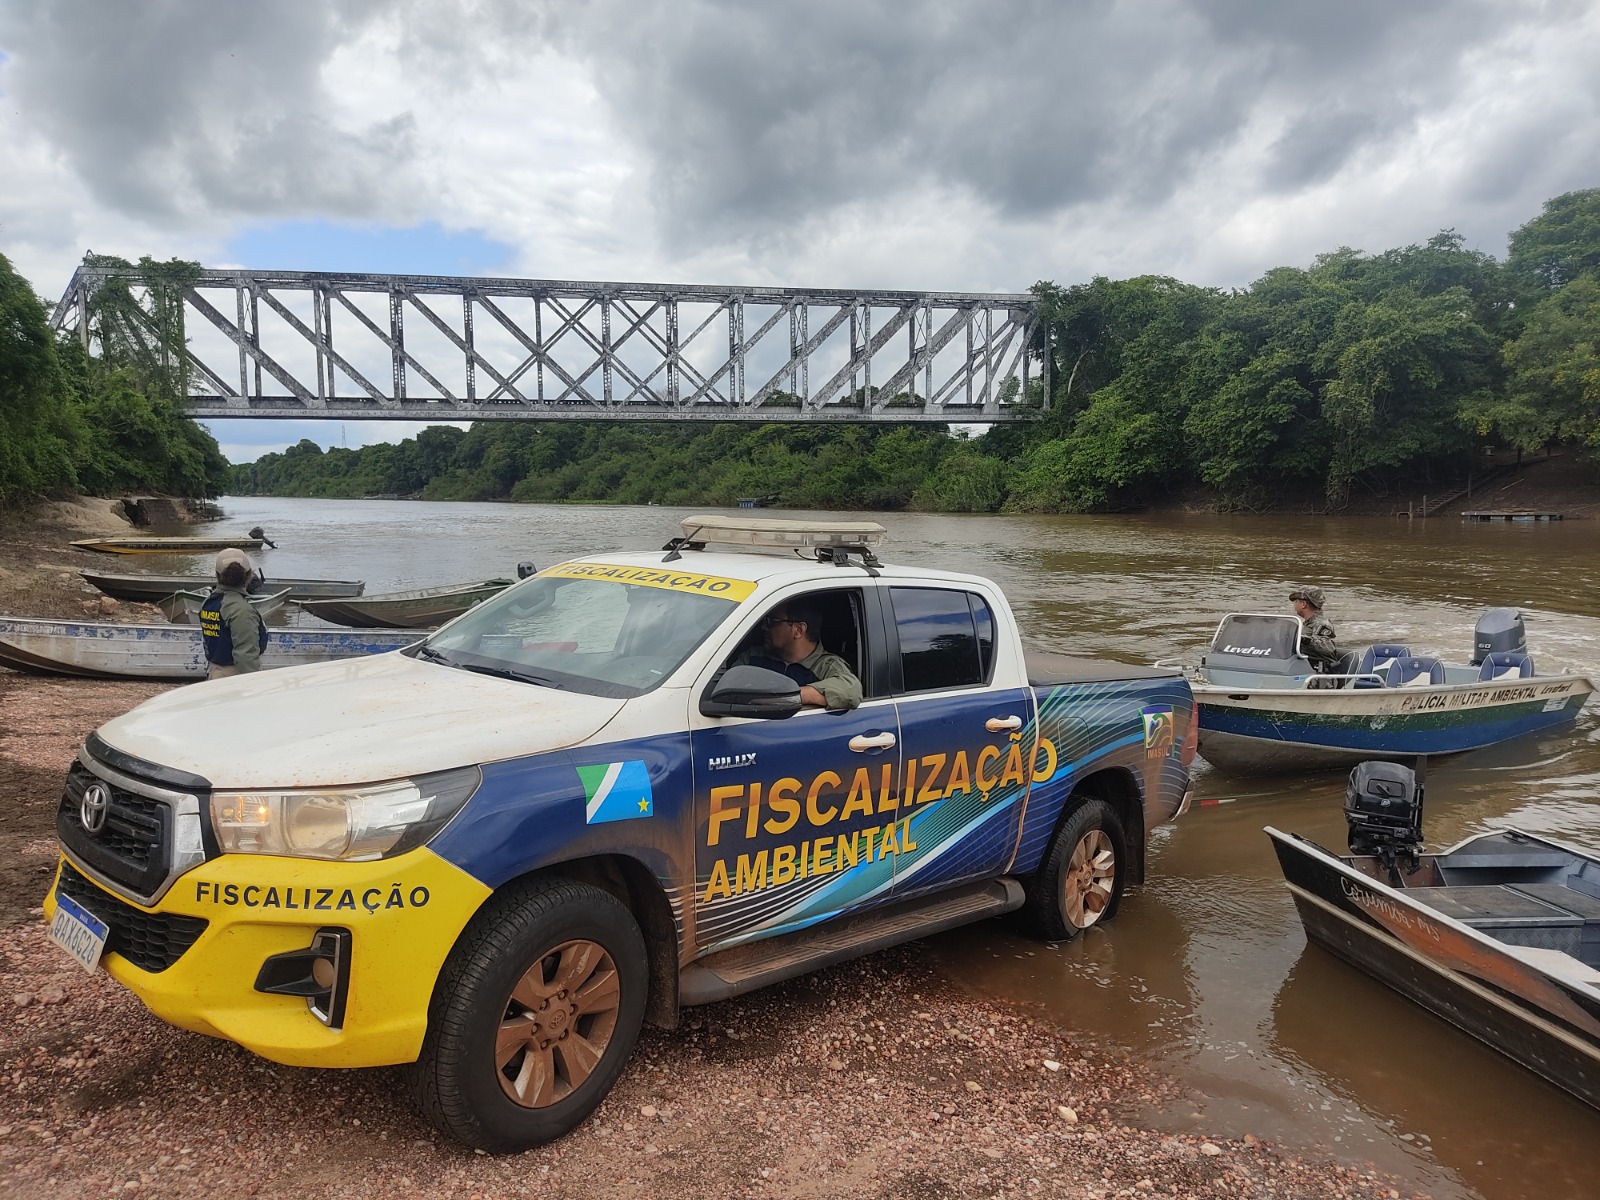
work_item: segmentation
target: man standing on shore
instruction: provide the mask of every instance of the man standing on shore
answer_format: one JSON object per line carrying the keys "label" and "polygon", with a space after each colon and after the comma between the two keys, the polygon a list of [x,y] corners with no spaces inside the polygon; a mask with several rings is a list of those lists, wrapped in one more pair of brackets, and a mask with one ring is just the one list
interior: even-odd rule
{"label": "man standing on shore", "polygon": [[253,576],[252,564],[243,551],[233,548],[221,550],[216,559],[217,587],[202,605],[200,617],[202,639],[208,666],[207,678],[217,678],[261,670],[261,654],[267,646],[267,633],[264,621],[248,601],[247,588]]}
{"label": "man standing on shore", "polygon": [[1334,669],[1340,658],[1336,645],[1336,633],[1333,623],[1323,615],[1324,593],[1319,587],[1307,586],[1294,589],[1289,595],[1295,611],[1303,623],[1300,650],[1309,659],[1314,670],[1327,673]]}

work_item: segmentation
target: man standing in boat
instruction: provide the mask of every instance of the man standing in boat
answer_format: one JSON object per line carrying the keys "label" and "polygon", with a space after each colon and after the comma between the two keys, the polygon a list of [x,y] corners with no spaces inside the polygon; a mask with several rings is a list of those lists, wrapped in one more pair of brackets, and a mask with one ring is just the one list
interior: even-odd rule
{"label": "man standing in boat", "polygon": [[1336,633],[1333,623],[1323,615],[1324,595],[1322,589],[1312,586],[1295,588],[1289,595],[1295,612],[1303,624],[1299,651],[1309,659],[1314,670],[1325,673],[1336,670],[1341,658],[1336,646]]}
{"label": "man standing in boat", "polygon": [[243,551],[229,547],[218,554],[215,566],[218,585],[202,606],[200,618],[203,645],[210,679],[261,670],[261,654],[267,646],[267,633],[264,621],[248,601],[247,589],[254,575],[252,564]]}

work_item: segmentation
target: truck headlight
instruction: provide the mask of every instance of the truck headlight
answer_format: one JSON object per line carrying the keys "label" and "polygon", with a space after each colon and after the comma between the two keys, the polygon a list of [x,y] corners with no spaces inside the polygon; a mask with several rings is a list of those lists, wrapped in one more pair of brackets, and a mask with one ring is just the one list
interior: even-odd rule
{"label": "truck headlight", "polygon": [[450,820],[477,788],[482,775],[473,767],[375,784],[336,788],[257,790],[213,793],[210,802],[211,823],[219,848],[226,853],[248,853],[335,860],[370,860],[397,854],[423,844]]}

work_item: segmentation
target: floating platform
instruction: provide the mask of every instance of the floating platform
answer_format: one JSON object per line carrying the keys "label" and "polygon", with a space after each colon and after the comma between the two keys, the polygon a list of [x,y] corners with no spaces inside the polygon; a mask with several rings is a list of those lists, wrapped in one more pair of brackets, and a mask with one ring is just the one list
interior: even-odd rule
{"label": "floating platform", "polygon": [[1556,512],[1539,512],[1519,510],[1509,511],[1463,511],[1460,516],[1465,520],[1488,521],[1511,521],[1524,522],[1557,521],[1564,519],[1564,514]]}

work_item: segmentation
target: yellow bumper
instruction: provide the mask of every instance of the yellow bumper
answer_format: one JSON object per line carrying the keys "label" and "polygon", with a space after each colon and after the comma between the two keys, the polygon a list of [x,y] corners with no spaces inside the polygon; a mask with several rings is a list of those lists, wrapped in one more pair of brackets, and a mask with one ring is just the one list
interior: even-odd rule
{"label": "yellow bumper", "polygon": [[[167,970],[147,973],[113,952],[103,957],[104,968],[161,1018],[178,1027],[231,1040],[268,1059],[296,1066],[364,1067],[413,1062],[420,1052],[434,982],[460,932],[491,891],[483,883],[424,848],[388,861],[345,863],[227,854],[185,873],[150,912],[204,918],[209,924],[193,945]],[[268,956],[309,947],[318,928],[339,927],[351,931],[350,981],[342,1030],[331,1030],[311,1014],[304,998],[257,993],[253,983]],[[45,921],[54,917],[55,886],[45,901]]]}

